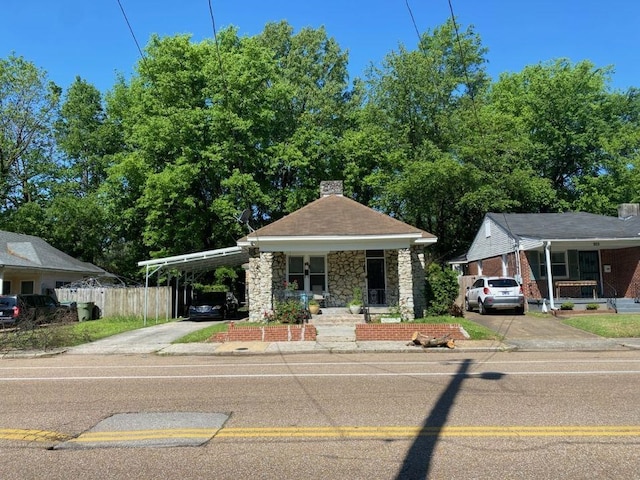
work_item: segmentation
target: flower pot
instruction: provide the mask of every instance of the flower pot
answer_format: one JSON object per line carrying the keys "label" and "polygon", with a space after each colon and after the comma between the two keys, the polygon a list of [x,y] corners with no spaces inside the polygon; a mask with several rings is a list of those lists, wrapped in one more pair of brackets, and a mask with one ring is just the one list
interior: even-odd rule
{"label": "flower pot", "polygon": [[361,305],[349,305],[349,311],[353,314],[359,314],[361,310]]}
{"label": "flower pot", "polygon": [[320,305],[316,304],[309,304],[308,308],[310,313],[313,315],[319,314],[318,313],[320,309]]}

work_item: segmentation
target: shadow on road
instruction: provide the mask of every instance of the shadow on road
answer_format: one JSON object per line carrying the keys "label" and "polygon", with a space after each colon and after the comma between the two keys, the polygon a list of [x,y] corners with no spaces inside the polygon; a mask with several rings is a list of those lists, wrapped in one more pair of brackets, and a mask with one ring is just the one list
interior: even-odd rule
{"label": "shadow on road", "polygon": [[[428,477],[437,442],[438,442],[443,428],[446,424],[449,414],[464,380],[470,377],[468,372],[473,360],[465,359],[444,392],[440,396],[424,423],[420,432],[407,453],[402,466],[396,478],[398,480],[423,479]],[[480,376],[480,378],[491,380],[499,380],[504,375],[500,373],[488,373]]]}

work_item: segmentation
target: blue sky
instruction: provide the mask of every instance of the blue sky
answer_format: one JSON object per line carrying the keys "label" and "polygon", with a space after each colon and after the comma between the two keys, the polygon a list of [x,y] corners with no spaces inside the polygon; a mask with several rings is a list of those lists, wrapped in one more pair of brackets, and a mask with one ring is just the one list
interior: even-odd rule
{"label": "blue sky", "polygon": [[[501,72],[517,72],[527,65],[564,57],[576,62],[587,59],[599,67],[614,65],[612,88],[625,90],[631,86],[640,86],[640,2],[632,0],[451,0],[459,24],[463,27],[473,24],[488,49],[488,72],[495,80]],[[117,72],[129,76],[139,58],[138,51],[116,0],[5,0],[1,9],[3,18],[0,34],[0,57],[5,58],[12,52],[22,56],[48,72],[49,78],[66,89],[77,74],[104,92],[113,85]],[[260,33],[267,22],[286,19],[295,29],[324,26],[342,48],[349,51],[351,78],[361,76],[370,62],[379,63],[384,56],[402,44],[411,49],[417,44],[417,37],[405,0],[270,0],[212,0],[217,29],[234,24],[242,36]],[[152,32],[163,36],[190,32],[196,42],[213,36],[208,0],[120,0],[138,40],[143,49]],[[444,23],[450,14],[448,0],[408,0],[418,28],[422,32]]]}

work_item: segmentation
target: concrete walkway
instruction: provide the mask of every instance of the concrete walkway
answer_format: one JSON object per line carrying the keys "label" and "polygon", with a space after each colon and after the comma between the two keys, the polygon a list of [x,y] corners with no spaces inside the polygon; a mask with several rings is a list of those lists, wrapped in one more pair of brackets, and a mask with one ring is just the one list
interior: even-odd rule
{"label": "concrete walkway", "polygon": [[[407,342],[381,341],[357,342],[351,339],[334,338],[331,334],[314,342],[242,342],[174,344],[170,343],[189,333],[206,327],[215,322],[176,321],[120,334],[108,338],[67,349],[66,354],[102,355],[107,354],[211,355],[276,354],[329,352],[333,353],[370,352],[396,353],[401,352],[425,352],[421,347],[408,346]],[[483,316],[473,313],[467,313],[467,318],[495,331],[505,337],[504,341],[457,341],[455,351],[564,350],[598,351],[611,350],[640,349],[640,338],[626,339],[607,339],[564,325],[554,317],[542,318],[508,314]],[[435,351],[448,349],[428,349]]]}

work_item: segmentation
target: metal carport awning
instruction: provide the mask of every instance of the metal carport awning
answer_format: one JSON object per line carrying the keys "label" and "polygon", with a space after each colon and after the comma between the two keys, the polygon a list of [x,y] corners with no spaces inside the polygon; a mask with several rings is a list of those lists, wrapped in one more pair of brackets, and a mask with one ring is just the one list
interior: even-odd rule
{"label": "metal carport awning", "polygon": [[249,253],[247,248],[237,246],[219,249],[161,258],[137,262],[139,267],[145,267],[144,325],[148,316],[148,295],[149,277],[163,269],[177,269],[183,272],[194,272],[211,270],[223,266],[239,266],[249,261]]}

